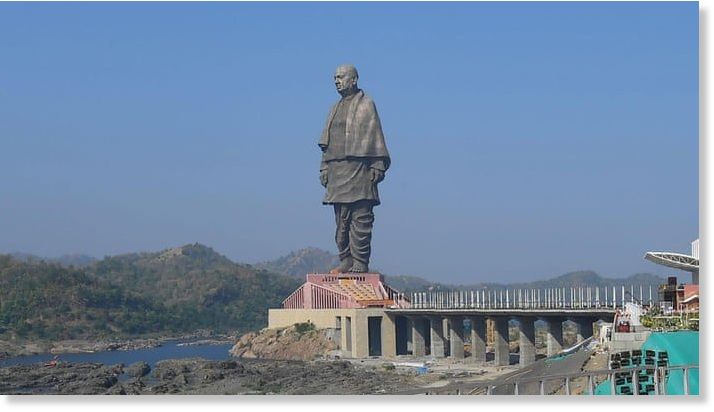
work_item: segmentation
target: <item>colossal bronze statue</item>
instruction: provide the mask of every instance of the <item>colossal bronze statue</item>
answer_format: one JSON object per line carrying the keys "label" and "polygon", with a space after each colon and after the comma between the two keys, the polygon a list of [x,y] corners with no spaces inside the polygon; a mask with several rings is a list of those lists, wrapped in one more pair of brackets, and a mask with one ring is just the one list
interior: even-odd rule
{"label": "colossal bronze statue", "polygon": [[338,67],[334,76],[335,85],[341,98],[332,108],[328,116],[326,125],[318,144],[322,151],[322,159],[320,169],[320,181],[327,190],[322,204],[333,205],[335,214],[336,226],[335,238],[341,264],[332,270],[333,274],[349,272],[360,273],[367,272],[370,258],[372,229],[374,220],[373,207],[380,204],[377,185],[384,179],[385,173],[390,165],[390,158],[386,146],[379,117],[373,100],[357,87],[358,73],[353,65],[343,65]]}

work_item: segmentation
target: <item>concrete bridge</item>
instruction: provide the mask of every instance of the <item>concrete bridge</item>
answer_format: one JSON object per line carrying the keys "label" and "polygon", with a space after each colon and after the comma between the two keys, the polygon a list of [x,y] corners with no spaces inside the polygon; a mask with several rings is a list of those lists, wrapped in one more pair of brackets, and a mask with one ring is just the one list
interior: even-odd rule
{"label": "concrete bridge", "polygon": [[[509,321],[516,320],[519,325],[519,364],[523,367],[535,362],[535,322],[540,321],[545,324],[547,336],[547,355],[552,356],[563,350],[563,322],[570,321],[576,325],[578,342],[593,335],[593,324],[599,321],[612,322],[616,309],[609,307],[592,308],[560,308],[526,309],[517,308],[479,309],[475,308],[433,309],[386,309],[385,313],[394,323],[395,334],[394,339],[396,355],[407,355],[411,345],[411,355],[418,357],[422,356],[445,357],[481,362],[486,362],[486,320],[493,322],[494,328],[494,360],[496,365],[508,365],[510,360],[509,355]],[[464,349],[465,335],[465,320],[470,324],[471,357],[466,358]]]}
{"label": "concrete bridge", "polygon": [[[486,362],[486,335],[488,322],[493,331],[495,364],[509,365],[509,321],[517,321],[519,328],[520,365],[527,366],[535,361],[536,321],[545,326],[547,333],[547,354],[551,356],[561,351],[564,345],[563,324],[567,321],[575,323],[578,342],[593,335],[593,324],[599,321],[612,322],[617,310],[630,301],[653,305],[658,297],[651,286],[591,287],[580,287],[529,289],[514,288],[417,292],[406,296],[384,284],[381,274],[307,274],[307,282],[285,299],[281,309],[268,309],[269,328],[287,327],[300,322],[309,322],[320,328],[333,330],[333,338],[344,357],[379,357],[392,358],[402,355],[444,357],[479,362]],[[466,357],[464,343],[470,340],[471,345],[470,356]]]}
{"label": "concrete bridge", "polygon": [[486,359],[486,320],[490,320],[494,326],[494,360],[497,365],[509,365],[509,322],[514,319],[519,325],[519,364],[526,367],[535,361],[535,321],[544,322],[547,333],[547,356],[555,355],[563,349],[563,323],[568,320],[576,325],[578,342],[593,335],[593,323],[598,322],[613,322],[616,311],[628,302],[639,301],[653,303],[653,291],[651,286],[643,287],[579,287],[532,289],[464,290],[420,292],[411,294],[411,307],[386,309],[385,313],[395,323],[395,355],[406,355],[410,345],[412,356],[450,357],[456,359],[464,359],[464,320],[470,324],[471,361],[483,363]]}

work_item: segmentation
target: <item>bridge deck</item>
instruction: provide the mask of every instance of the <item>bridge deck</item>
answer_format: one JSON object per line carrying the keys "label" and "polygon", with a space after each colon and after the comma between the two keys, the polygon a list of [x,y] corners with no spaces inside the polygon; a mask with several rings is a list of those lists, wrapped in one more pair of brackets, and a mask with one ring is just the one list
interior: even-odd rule
{"label": "bridge deck", "polygon": [[495,316],[552,317],[601,317],[608,318],[613,317],[615,313],[615,309],[608,307],[603,307],[599,308],[552,308],[548,309],[544,308],[533,309],[511,308],[443,308],[439,309],[431,308],[420,309],[416,308],[410,308],[406,309],[402,308],[387,309],[386,312],[394,315],[415,316]]}

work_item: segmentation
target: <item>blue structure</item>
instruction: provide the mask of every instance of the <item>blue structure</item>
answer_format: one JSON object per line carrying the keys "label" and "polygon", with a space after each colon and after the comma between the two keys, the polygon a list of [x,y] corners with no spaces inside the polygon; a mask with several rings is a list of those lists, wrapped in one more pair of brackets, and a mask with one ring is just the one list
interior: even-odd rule
{"label": "blue structure", "polygon": [[[629,355],[611,361],[611,369],[622,368],[623,372],[622,377],[616,379],[615,386],[616,394],[629,395],[634,389],[628,368],[642,365],[659,366],[676,366],[699,365],[699,331],[678,331],[676,332],[653,332],[638,351],[624,352]],[[680,395],[685,394],[683,370],[671,370],[665,377],[665,392],[669,395]],[[653,374],[643,372],[638,375],[640,385],[639,394],[654,394]],[[699,369],[693,369],[688,372],[687,383],[687,392],[691,395],[699,395]],[[608,380],[598,385],[595,391],[595,395],[611,395],[611,384]]]}

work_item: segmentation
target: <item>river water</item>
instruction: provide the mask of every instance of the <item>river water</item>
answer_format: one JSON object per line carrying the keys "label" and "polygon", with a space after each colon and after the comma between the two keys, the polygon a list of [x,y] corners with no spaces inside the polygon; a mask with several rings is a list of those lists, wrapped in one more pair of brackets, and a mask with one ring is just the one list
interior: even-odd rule
{"label": "river water", "polygon": [[[210,360],[224,360],[230,358],[229,351],[233,344],[179,346],[183,341],[167,341],[158,347],[124,351],[111,351],[90,353],[60,354],[59,361],[72,362],[90,362],[111,365],[122,363],[126,365],[141,361],[147,362],[152,367],[159,361],[168,359],[199,358]],[[47,362],[53,359],[54,354],[40,354],[38,355],[22,356],[0,360],[0,367],[30,364],[41,362]]]}

